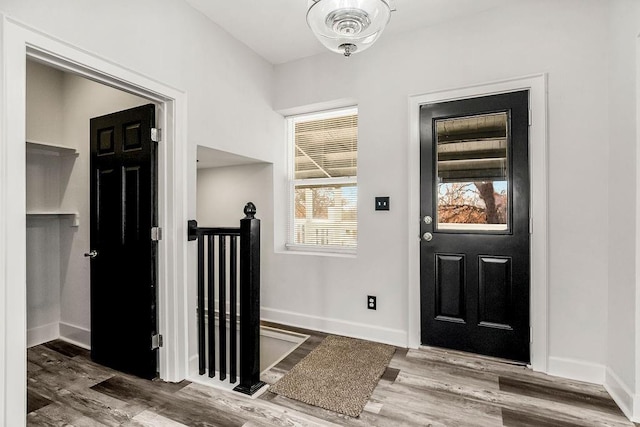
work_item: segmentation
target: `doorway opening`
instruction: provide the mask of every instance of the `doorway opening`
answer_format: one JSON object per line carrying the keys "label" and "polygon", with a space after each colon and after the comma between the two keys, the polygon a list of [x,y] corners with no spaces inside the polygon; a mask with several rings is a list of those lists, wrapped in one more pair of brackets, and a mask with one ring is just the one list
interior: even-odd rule
{"label": "doorway opening", "polygon": [[0,282],[0,301],[4,322],[0,336],[0,343],[4,356],[0,362],[5,387],[0,390],[0,413],[4,413],[4,422],[13,426],[23,423],[26,410],[27,289],[26,204],[26,61],[32,60],[147,99],[158,106],[158,127],[163,128],[163,138],[158,157],[159,209],[158,216],[165,240],[158,245],[158,297],[159,329],[163,332],[165,345],[159,353],[159,372],[162,379],[173,382],[185,379],[187,344],[183,338],[186,327],[185,301],[189,276],[186,269],[187,245],[183,240],[185,224],[195,206],[188,203],[194,200],[195,171],[189,176],[188,157],[195,157],[195,149],[190,153],[186,140],[186,98],[184,93],[162,83],[76,48],[6,17],[3,21],[3,97],[2,112],[3,131],[0,137],[0,171],[6,179],[0,181],[0,215],[5,226],[1,231],[0,257],[6,281]]}
{"label": "doorway opening", "polygon": [[90,251],[89,154],[89,120],[93,117],[145,104],[150,100],[86,79],[81,76],[29,59],[26,65],[26,181],[27,345],[31,347],[56,339],[61,339],[87,349],[91,347],[90,278],[90,260],[83,255]]}
{"label": "doorway opening", "polygon": [[534,371],[548,372],[548,330],[549,318],[548,296],[549,292],[548,279],[548,197],[547,120],[547,74],[535,75],[430,92],[409,97],[409,106],[408,183],[409,205],[407,221],[408,253],[407,263],[409,279],[408,306],[408,330],[407,345],[412,348],[417,348],[421,344],[420,305],[420,242],[422,237],[420,231],[423,219],[420,215],[420,109],[422,105],[521,91],[529,91],[529,138],[530,142],[529,157],[531,197],[530,205],[532,231],[530,241],[531,258],[530,298],[530,366]]}

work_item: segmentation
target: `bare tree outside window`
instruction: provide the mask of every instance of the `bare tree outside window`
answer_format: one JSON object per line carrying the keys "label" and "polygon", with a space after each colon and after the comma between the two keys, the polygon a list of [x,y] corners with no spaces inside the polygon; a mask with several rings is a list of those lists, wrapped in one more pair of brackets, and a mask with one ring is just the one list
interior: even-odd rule
{"label": "bare tree outside window", "polygon": [[505,224],[507,219],[506,185],[504,181],[497,183],[503,189],[497,193],[493,180],[486,182],[475,182],[440,184],[438,188],[438,217],[440,223],[475,224]]}

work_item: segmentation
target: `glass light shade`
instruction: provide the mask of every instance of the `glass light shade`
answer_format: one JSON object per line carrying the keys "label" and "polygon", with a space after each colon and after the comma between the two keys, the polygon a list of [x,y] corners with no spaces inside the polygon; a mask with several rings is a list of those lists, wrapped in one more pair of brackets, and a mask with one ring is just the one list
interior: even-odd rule
{"label": "glass light shade", "polygon": [[371,46],[382,33],[390,18],[391,11],[387,0],[311,0],[309,9],[307,13],[307,23],[318,39],[330,50],[348,56],[353,53],[363,51]]}

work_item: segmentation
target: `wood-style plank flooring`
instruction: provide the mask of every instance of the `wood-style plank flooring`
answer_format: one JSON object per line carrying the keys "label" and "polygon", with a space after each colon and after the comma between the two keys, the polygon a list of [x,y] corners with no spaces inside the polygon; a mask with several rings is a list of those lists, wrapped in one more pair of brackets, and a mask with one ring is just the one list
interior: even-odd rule
{"label": "wood-style plank flooring", "polygon": [[[398,349],[360,418],[352,418],[266,392],[256,399],[184,381],[178,384],[143,380],[105,368],[92,362],[87,351],[61,341],[55,341],[28,349],[28,403],[27,426],[225,426],[252,427],[275,426],[530,426],[566,427],[581,426],[632,426],[602,386],[570,381],[533,372],[524,367],[489,358],[438,349],[424,348],[417,350]],[[288,328],[311,335],[309,339],[262,377],[265,382],[272,384],[321,342],[326,334]]]}

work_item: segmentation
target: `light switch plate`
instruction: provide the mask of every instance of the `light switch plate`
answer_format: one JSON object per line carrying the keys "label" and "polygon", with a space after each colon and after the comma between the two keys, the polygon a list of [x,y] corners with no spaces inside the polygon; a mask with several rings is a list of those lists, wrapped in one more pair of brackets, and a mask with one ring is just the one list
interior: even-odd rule
{"label": "light switch plate", "polygon": [[375,197],[375,210],[383,210],[388,211],[389,209],[390,198],[387,196],[383,197]]}

